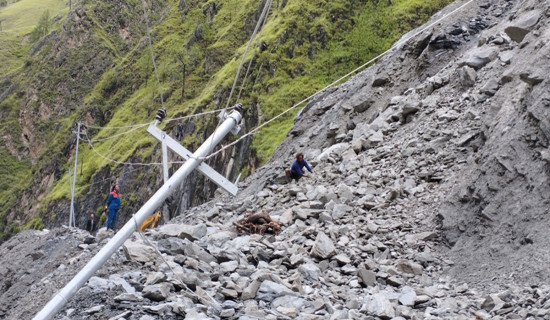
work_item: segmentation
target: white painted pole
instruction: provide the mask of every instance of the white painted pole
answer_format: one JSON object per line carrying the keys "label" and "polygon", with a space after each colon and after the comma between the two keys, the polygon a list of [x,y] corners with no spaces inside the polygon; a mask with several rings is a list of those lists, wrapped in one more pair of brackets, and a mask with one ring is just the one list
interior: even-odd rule
{"label": "white painted pole", "polygon": [[80,134],[81,128],[81,124],[82,123],[78,122],[78,126],[76,134],[77,134],[77,138],[75,152],[75,159],[73,175],[73,179],[71,189],[71,204],[70,208],[69,227],[75,227],[76,225],[75,219],[74,200],[75,187],[77,170],[78,151]]}
{"label": "white painted pole", "polygon": [[140,209],[134,216],[134,218],[127,222],[122,228],[90,261],[64,288],[59,291],[37,315],[32,319],[37,320],[52,319],[61,309],[75,294],[84,284],[111,256],[133,233],[145,219],[153,213],[164,201],[203,160],[201,158],[207,156],[213,149],[225,136],[235,126],[240,122],[242,115],[235,109],[218,128],[184,164],[174,174]]}
{"label": "white painted pole", "polygon": [[168,149],[166,141],[166,135],[163,131],[161,143],[162,149],[162,164],[163,170],[164,182],[165,184],[169,180],[168,161]]}

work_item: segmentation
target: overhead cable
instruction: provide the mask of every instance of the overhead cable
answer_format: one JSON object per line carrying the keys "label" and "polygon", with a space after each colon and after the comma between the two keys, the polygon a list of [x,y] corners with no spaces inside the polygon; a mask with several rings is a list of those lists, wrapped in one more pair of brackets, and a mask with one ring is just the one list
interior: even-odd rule
{"label": "overhead cable", "polygon": [[99,142],[109,140],[123,135],[128,134],[139,129],[149,125],[149,123],[145,123],[147,124],[142,124],[138,126],[132,128],[132,129],[116,134],[103,138],[93,139],[89,141],[91,142]]}
{"label": "overhead cable", "polygon": [[247,79],[252,63],[254,59],[254,53],[257,49],[265,24],[267,20],[267,15],[269,15],[269,10],[271,6],[272,2],[272,0],[267,0],[269,1],[269,5],[268,12],[262,23],[261,28],[260,26],[260,31],[257,38],[254,46],[254,50],[251,57],[242,83],[236,100],[238,102],[241,96],[241,94],[246,83]]}
{"label": "overhead cable", "polygon": [[233,93],[241,70],[244,64],[245,59],[253,39],[261,26],[263,25],[263,21],[272,4],[272,0],[267,0],[260,17],[256,25],[250,40],[247,46],[243,55],[240,63],[231,89],[230,94],[226,103],[226,109],[229,107],[232,96]]}
{"label": "overhead cable", "polygon": [[163,93],[160,81],[160,79],[156,64],[155,59],[154,53],[152,45],[151,34],[149,26],[149,22],[145,0],[142,0],[141,2],[144,11],[144,15],[148,38],[148,44],[150,51],[151,58],[155,73],[158,86],[159,93],[160,95],[161,105],[164,109],[164,101]]}
{"label": "overhead cable", "polygon": [[414,33],[410,37],[400,40],[389,49],[373,58],[325,87],[289,108],[245,134],[238,139],[205,157],[201,157],[202,161],[213,157],[230,147],[235,145],[247,137],[256,133],[262,128],[304,103],[310,100],[317,95],[323,92],[362,69],[394,50],[400,47],[404,44],[442,21],[448,17],[463,9],[465,7],[475,0],[470,0],[459,7],[444,15],[440,18],[418,31]]}

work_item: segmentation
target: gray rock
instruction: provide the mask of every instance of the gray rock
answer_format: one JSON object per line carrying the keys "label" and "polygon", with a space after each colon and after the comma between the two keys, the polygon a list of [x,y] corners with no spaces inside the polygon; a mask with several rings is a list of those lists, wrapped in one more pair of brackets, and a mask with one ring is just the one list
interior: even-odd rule
{"label": "gray rock", "polygon": [[395,287],[399,287],[403,285],[404,284],[404,280],[401,277],[397,276],[391,276],[386,279],[386,283],[390,285]]}
{"label": "gray rock", "polygon": [[220,264],[221,270],[223,273],[234,272],[237,268],[239,265],[240,264],[236,261],[227,261],[229,262],[224,262]]}
{"label": "gray rock", "polygon": [[163,238],[174,237],[178,237],[178,238],[191,240],[191,241],[200,239],[205,236],[207,232],[207,228],[205,224],[202,223],[195,225],[174,224],[170,224],[164,225],[159,228],[159,233]]}
{"label": "gray rock", "polygon": [[37,260],[43,257],[44,255],[44,251],[42,250],[38,250],[33,252],[32,251],[31,256],[33,260]]}
{"label": "gray rock", "polygon": [[108,319],[109,320],[118,320],[125,319],[131,315],[132,313],[132,311],[126,311],[124,312],[119,314],[115,316]]}
{"label": "gray rock", "polygon": [[264,280],[261,284],[258,290],[256,297],[261,300],[269,302],[273,301],[274,299],[282,296],[289,295],[294,296],[298,294],[289,289],[285,286],[274,282],[269,280]]}
{"label": "gray rock", "polygon": [[163,283],[152,285],[145,286],[142,292],[143,297],[156,301],[161,301],[166,300],[169,296],[171,291],[174,291],[174,287],[171,283],[163,282]]}
{"label": "gray rock", "polygon": [[321,271],[316,265],[311,263],[306,263],[308,264],[303,264],[298,267],[298,271],[301,273],[304,278],[310,281],[318,281],[320,277],[321,273]]}
{"label": "gray rock", "polygon": [[369,295],[365,298],[364,303],[360,311],[366,312],[368,314],[373,315],[379,317],[383,319],[390,319],[395,317],[395,311],[390,301],[384,294],[378,293],[373,295]]}
{"label": "gray rock", "polygon": [[375,285],[377,284],[376,277],[376,273],[370,270],[368,270],[364,268],[358,268],[357,273],[358,277],[361,279],[362,283],[369,287],[377,286]]}
{"label": "gray rock", "polygon": [[480,92],[490,96],[492,96],[496,93],[499,88],[499,85],[498,80],[494,79],[489,79],[491,80],[487,81],[485,85],[481,88]]}
{"label": "gray rock", "polygon": [[145,285],[153,285],[162,282],[164,282],[167,278],[166,274],[162,272],[151,272],[147,277],[146,282],[145,280]]}
{"label": "gray rock", "polygon": [[467,88],[471,87],[475,84],[477,77],[476,70],[468,66],[464,66],[458,69],[458,74],[461,85],[465,88]]}
{"label": "gray rock", "polygon": [[84,313],[89,314],[94,314],[100,312],[104,309],[104,305],[98,305],[96,306],[95,306],[85,310]]}
{"label": "gray rock", "polygon": [[427,241],[432,239],[436,237],[438,233],[427,231],[429,232],[425,232],[416,234],[409,234],[405,236],[405,239],[408,245],[411,246],[417,245],[419,241]]}
{"label": "gray rock", "polygon": [[534,86],[542,82],[546,79],[544,74],[542,73],[545,71],[539,70],[538,70],[534,72],[530,71],[527,71],[520,73],[520,79],[525,82],[532,86]]}
{"label": "gray rock", "polygon": [[90,278],[87,283],[87,286],[93,289],[105,288],[109,287],[110,283],[109,280],[94,276]]}
{"label": "gray rock", "polygon": [[490,62],[494,60],[498,57],[498,49],[491,47],[482,47],[471,50],[460,64],[460,66],[466,65],[471,67],[475,69],[475,70],[479,70]]}
{"label": "gray rock", "polygon": [[345,218],[352,209],[351,207],[345,204],[335,204],[333,209],[332,212],[332,218],[336,220],[340,219]]}
{"label": "gray rock", "polygon": [[110,282],[114,284],[114,286],[118,289],[122,289],[127,293],[134,293],[136,292],[135,288],[130,285],[124,278],[118,275],[111,275],[109,278]]}
{"label": "gray rock", "polygon": [[510,23],[510,25],[505,28],[505,33],[514,41],[520,43],[524,40],[525,36],[534,28],[541,18],[542,12],[541,10],[532,10],[526,13],[525,13]]}
{"label": "gray rock", "polygon": [[512,60],[515,55],[513,51],[503,51],[505,52],[500,52],[498,58],[499,56],[500,61],[505,64],[510,64]]}
{"label": "gray rock", "polygon": [[304,188],[303,187],[298,185],[293,184],[288,187],[288,192],[290,196],[296,196],[300,193],[302,193],[304,192]]}
{"label": "gray rock", "polygon": [[157,242],[157,249],[162,253],[166,253],[172,255],[180,254],[184,254],[184,251],[185,245],[182,239],[174,237],[169,237],[171,238],[162,239]]}
{"label": "gray rock", "polygon": [[404,286],[401,291],[399,295],[398,301],[403,305],[412,307],[415,305],[416,297],[416,293],[413,288],[412,288],[408,286]]}
{"label": "gray rock", "polygon": [[352,188],[345,184],[340,184],[337,188],[337,192],[338,196],[341,200],[341,201],[345,203],[349,203],[354,197]]}
{"label": "gray rock", "polygon": [[351,262],[351,260],[347,255],[343,254],[339,254],[333,257],[333,259],[337,261],[340,265],[344,265],[352,263]]}
{"label": "gray rock", "polygon": [[118,302],[125,302],[123,301],[130,302],[138,302],[143,301],[143,298],[141,294],[137,293],[124,293],[114,297],[114,300]]}
{"label": "gray rock", "polygon": [[229,309],[223,309],[221,313],[220,312],[220,317],[223,318],[229,318],[233,317],[236,313],[235,309],[231,308],[227,308]]}
{"label": "gray rock", "polygon": [[308,307],[309,303],[308,301],[300,297],[285,295],[286,296],[279,297],[273,300],[271,304],[272,308],[285,307],[290,307],[294,308],[299,311],[304,307]]}
{"label": "gray rock", "polygon": [[193,257],[200,261],[203,261],[208,263],[215,262],[217,261],[215,257],[210,254],[205,250],[196,244],[191,242],[187,242],[185,247],[184,252],[186,256]]}
{"label": "gray rock", "polygon": [[292,318],[294,318],[297,316],[298,312],[298,311],[296,308],[279,306],[279,307],[276,308],[276,311],[284,315],[285,316]]}
{"label": "gray rock", "polygon": [[185,320],[211,320],[212,318],[201,312],[199,312],[195,310],[189,310],[186,314],[185,316]]}
{"label": "gray rock", "polygon": [[242,300],[245,300],[252,299],[256,298],[257,293],[259,288],[261,284],[261,282],[257,280],[253,280],[243,291],[242,294]]}
{"label": "gray rock", "polygon": [[237,291],[232,289],[231,289],[226,288],[222,289],[220,293],[227,298],[231,299],[235,299],[238,298],[238,293]]}
{"label": "gray rock", "polygon": [[323,232],[318,232],[316,239],[311,252],[312,256],[321,258],[322,259],[326,259],[332,257],[335,253],[336,249],[331,239]]}
{"label": "gray rock", "polygon": [[423,273],[423,267],[419,264],[409,260],[401,259],[397,262],[396,268],[401,272],[410,274],[419,275]]}
{"label": "gray rock", "polygon": [[158,256],[154,248],[149,245],[144,243],[140,241],[139,242],[135,242],[131,240],[127,240],[123,245],[123,251],[127,259],[139,262],[145,263],[153,261],[158,258]]}

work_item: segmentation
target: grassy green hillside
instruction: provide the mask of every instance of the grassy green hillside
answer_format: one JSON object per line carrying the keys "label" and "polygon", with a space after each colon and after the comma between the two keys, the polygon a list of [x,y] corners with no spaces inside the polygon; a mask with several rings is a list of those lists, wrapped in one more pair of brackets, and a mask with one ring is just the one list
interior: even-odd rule
{"label": "grassy green hillside", "polygon": [[[0,69],[0,76],[8,74],[19,68],[23,65],[25,56],[30,48],[30,35],[37,25],[41,17],[46,14],[53,18],[58,15],[60,17],[66,15],[69,9],[64,0],[27,0],[11,3],[5,7],[0,7],[0,24],[1,28],[0,37],[0,61],[2,61],[2,66]],[[55,27],[59,27],[58,23]]]}
{"label": "grassy green hillside", "polygon": [[[52,208],[69,198],[68,170],[72,164],[75,122],[80,121],[99,126],[124,126],[151,121],[162,100],[171,117],[222,108],[226,104],[236,71],[263,4],[255,0],[234,1],[222,0],[155,1],[148,4],[147,15],[151,25],[152,40],[160,82],[160,91],[151,61],[147,40],[146,20],[140,0],[113,1],[78,1],[70,13],[64,1],[48,0],[22,0],[0,10],[2,29],[0,33],[0,61],[6,61],[6,67],[0,68],[0,157],[9,169],[0,172],[0,179],[15,172],[1,187],[0,198],[6,201],[0,212],[0,232],[10,233],[26,224],[32,227],[55,224],[58,213]],[[240,101],[251,109],[246,123],[254,125],[264,122],[386,49],[403,33],[421,24],[451,0],[401,0],[385,1],[353,0],[313,1],[283,0],[274,2],[258,43],[248,54],[245,65],[253,59]],[[90,196],[90,186],[101,170],[122,168],[120,164],[98,156],[97,152],[114,161],[144,161],[155,154],[156,143],[142,128],[125,134],[128,129],[101,130],[91,129],[87,132],[91,139],[102,140],[94,143],[94,149],[81,146],[77,190],[80,200]],[[255,136],[252,146],[255,167],[268,159],[292,125],[293,113],[266,127]],[[213,128],[217,121],[214,115],[193,120],[196,129],[182,137],[192,150],[199,145],[204,136],[204,128]],[[46,24],[40,22],[47,7],[50,17],[60,16]],[[44,24],[48,26],[47,36],[35,39]],[[24,203],[20,201],[19,192],[26,195]],[[238,84],[244,81],[244,69]],[[172,130],[175,124],[171,123],[166,128]]]}

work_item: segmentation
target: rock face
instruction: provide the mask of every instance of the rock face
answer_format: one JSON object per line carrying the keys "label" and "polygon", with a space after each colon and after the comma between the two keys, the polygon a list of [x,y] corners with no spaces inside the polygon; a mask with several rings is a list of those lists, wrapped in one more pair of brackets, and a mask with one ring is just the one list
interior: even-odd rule
{"label": "rock face", "polygon": [[[300,114],[287,140],[277,150],[273,159],[240,184],[241,190],[236,198],[222,195],[143,235],[135,235],[78,291],[55,319],[184,319],[548,319],[549,273],[548,236],[548,165],[550,157],[550,97],[546,73],[550,48],[549,2],[496,0],[471,4],[466,8],[383,58],[380,62],[339,86],[315,97]],[[88,234],[75,230],[58,229],[47,232],[26,231],[0,246],[0,317],[8,319],[30,319],[112,236],[90,242]],[[231,230],[232,223],[263,209],[285,226],[279,235],[238,235]],[[297,184],[286,185],[282,170],[299,150],[314,167],[314,173]]]}

